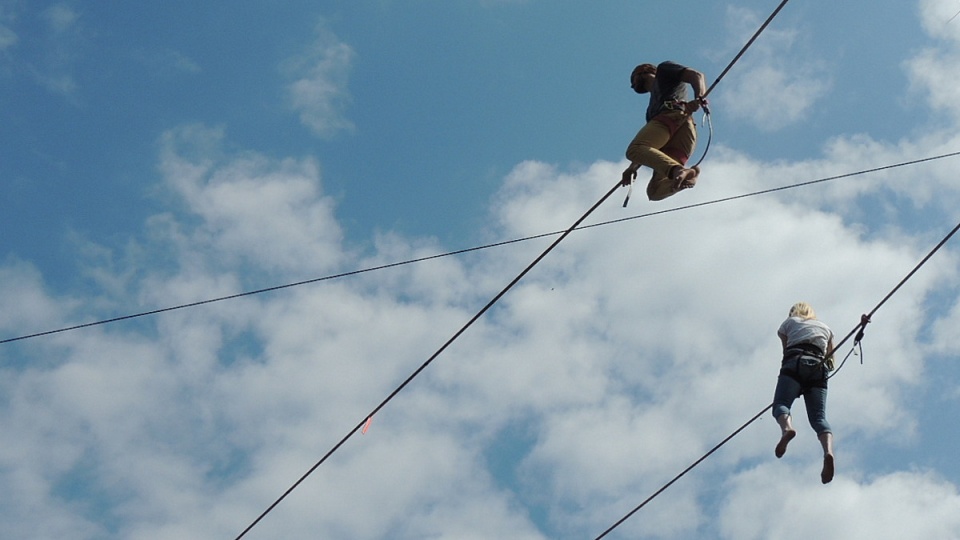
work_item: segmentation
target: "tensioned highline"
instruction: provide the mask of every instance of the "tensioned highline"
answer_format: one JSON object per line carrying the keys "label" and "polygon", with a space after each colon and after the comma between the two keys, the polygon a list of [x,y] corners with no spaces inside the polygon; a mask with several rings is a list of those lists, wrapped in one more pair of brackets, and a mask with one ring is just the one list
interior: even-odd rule
{"label": "tensioned highline", "polygon": [[[457,250],[325,276],[213,298],[89,322],[76,325],[43,331],[0,340],[0,345],[20,341],[103,325],[190,308],[312,284],[416,263],[488,249],[561,234],[564,231],[554,231]],[[681,206],[577,227],[577,230],[582,230],[728,202],[732,201],[846,178],[953,157],[960,156],[960,151],[939,155],[827,177],[819,179]]]}

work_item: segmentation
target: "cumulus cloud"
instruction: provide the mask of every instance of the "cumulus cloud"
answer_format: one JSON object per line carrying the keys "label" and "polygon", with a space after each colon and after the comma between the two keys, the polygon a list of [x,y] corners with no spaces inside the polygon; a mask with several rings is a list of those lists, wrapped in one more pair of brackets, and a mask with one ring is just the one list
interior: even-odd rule
{"label": "cumulus cloud", "polygon": [[[738,70],[730,74],[725,82],[726,96],[732,96],[722,100],[723,107],[736,117],[754,124],[757,128],[768,131],[774,131],[801,120],[830,89],[832,83],[824,76],[822,66],[819,61],[803,57],[802,51],[796,51],[799,33],[795,30],[781,30],[767,27],[763,34],[763,39],[756,41],[738,63]],[[759,26],[762,20],[757,14],[743,8],[729,7],[728,20],[740,48]]]}
{"label": "cumulus cloud", "polygon": [[[375,417],[367,435],[355,435],[253,530],[249,538],[593,538],[770,402],[780,361],[776,329],[794,301],[808,300],[839,336],[852,328],[939,239],[939,227],[912,231],[903,198],[938,222],[950,219],[958,191],[946,165],[932,165],[933,188],[901,188],[896,174],[868,182],[842,182],[658,215],[575,232]],[[0,538],[230,538],[244,528],[447,340],[552,240],[547,237],[455,258],[449,257],[0,347],[0,484]],[[906,444],[918,421],[912,394],[929,381],[926,351],[954,353],[951,331],[958,317],[956,291],[940,287],[957,282],[956,250],[948,250],[911,279],[908,290],[892,298],[867,329],[868,363],[852,362],[831,382],[828,413],[837,432],[838,474],[831,486],[819,485],[820,448],[799,414],[800,433],[783,460],[772,458],[778,430],[768,413],[618,530],[617,535],[668,538],[938,538],[960,536],[957,484],[939,473],[892,462],[876,473],[867,454],[879,444]],[[10,257],[0,264],[0,331],[11,336],[106,316],[103,306],[163,307],[241,292],[255,287],[428,255],[443,250],[436,240],[382,232],[365,253],[345,241],[317,159],[232,150],[227,130],[193,124],[165,132],[158,143],[158,167],[170,207],[149,219],[134,256],[139,271],[101,269],[96,282],[112,285],[67,295],[51,290],[31,264]],[[490,202],[487,236],[508,239],[564,229],[612,186],[625,164],[600,161],[574,170],[532,160],[516,164]],[[658,205],[621,209],[618,197],[599,208],[589,224],[770,187],[771,176],[785,183],[915,156],[915,143],[882,144],[860,135],[832,141],[818,160],[766,163],[718,146],[698,187]],[[869,226],[854,209],[866,201],[890,205],[883,226]],[[332,45],[305,65],[343,64],[344,50]],[[305,81],[330,75],[322,69],[304,72]],[[934,295],[942,308],[931,311],[924,300]]]}
{"label": "cumulus cloud", "polygon": [[302,123],[319,136],[327,138],[341,131],[353,129],[353,124],[344,116],[344,110],[350,100],[347,88],[348,77],[355,54],[350,46],[341,41],[322,23],[317,30],[317,39],[303,53],[286,61],[282,68],[287,77],[292,80],[288,87],[288,94],[291,106],[298,112]]}
{"label": "cumulus cloud", "polygon": [[0,311],[0,327],[14,333],[29,333],[44,324],[57,324],[62,322],[66,311],[64,306],[74,306],[76,302],[67,298],[61,298],[62,303],[49,297],[43,289],[43,277],[33,265],[10,256],[0,268],[0,292],[10,306],[18,306],[16,310],[10,309]]}
{"label": "cumulus cloud", "polygon": [[[731,487],[732,494],[723,510],[720,524],[725,537],[748,540],[770,538],[789,540],[809,537],[862,539],[883,538],[952,538],[960,534],[960,518],[955,511],[960,499],[956,486],[930,473],[920,472],[899,472],[859,481],[846,478],[837,479],[829,488],[790,478],[796,469],[786,474],[766,470],[773,466],[761,466],[736,478]],[[812,479],[817,471],[807,466],[803,473]]]}
{"label": "cumulus cloud", "polygon": [[[314,159],[287,159],[278,163],[252,152],[223,162],[208,158],[190,159],[198,152],[216,152],[224,132],[197,125],[168,132],[163,138],[161,167],[171,187],[204,223],[203,228],[192,232],[187,245],[211,247],[234,262],[254,261],[276,269],[313,273],[336,268],[340,262],[341,229],[333,216],[333,200],[321,196],[319,165]],[[174,225],[159,215],[154,224],[159,227]]]}
{"label": "cumulus cloud", "polygon": [[932,109],[938,112],[945,111],[955,123],[960,116],[960,92],[954,83],[956,74],[960,69],[960,21],[950,19],[959,7],[955,3],[944,0],[926,0],[920,3],[920,14],[925,28],[930,35],[937,40],[936,44],[920,51],[904,63],[913,92],[922,94]]}
{"label": "cumulus cloud", "polygon": [[[464,538],[577,538],[596,535],[770,401],[779,360],[775,329],[793,301],[807,299],[840,335],[921,257],[927,238],[862,237],[860,224],[847,222],[815,198],[771,196],[575,232],[373,419],[370,433],[351,439],[255,529],[254,537],[420,538],[434,535]],[[0,451],[0,473],[9,493],[26,494],[8,503],[0,534],[16,536],[38,519],[46,523],[39,537],[120,538],[228,537],[244,528],[539,253],[547,239],[445,259],[161,315],[141,323],[68,333],[18,349],[24,359],[4,366],[1,429],[21,441]],[[362,267],[439,250],[435,241],[384,233],[367,255],[345,246],[316,161],[225,151],[226,131],[195,124],[165,133],[158,150],[165,187],[178,203],[151,219],[142,251],[155,259],[142,274],[122,276],[129,285],[105,291],[151,307],[237,293],[252,280]],[[944,480],[908,474],[864,480],[855,440],[875,441],[912,423],[906,399],[925,363],[915,352],[925,314],[920,297],[956,270],[944,265],[915,276],[909,297],[897,297],[870,328],[870,345],[885,352],[865,369],[853,363],[834,383],[830,401],[841,458],[834,490],[847,489],[870,502],[935,488],[950,502],[956,488]],[[768,416],[624,528],[624,533],[676,538],[702,536],[715,511],[703,502],[707,491],[736,512],[766,495],[767,512],[746,524],[724,522],[721,537],[762,537],[794,509],[757,487],[815,480],[819,458],[811,434],[802,432],[785,462],[770,463],[777,427]],[[517,165],[490,204],[490,236],[512,238],[563,229],[608,189],[623,163],[601,162],[571,172],[531,160]],[[98,302],[73,302],[45,290],[41,276],[24,264],[9,260],[2,269],[20,293],[1,296],[7,314],[18,301],[35,307],[31,316],[0,318],[4,332],[16,332],[45,319],[70,321]],[[714,197],[732,183],[758,181],[739,173],[764,166],[727,151],[715,153],[710,177],[682,196],[687,204]],[[957,530],[944,504],[919,506],[932,533]],[[591,223],[625,216],[615,201],[600,208]],[[793,496],[816,498],[813,485]],[[871,261],[874,271],[864,274],[857,261]],[[839,511],[824,527],[842,527]],[[829,268],[804,261],[833,261]]]}
{"label": "cumulus cloud", "polygon": [[960,26],[956,22],[960,8],[957,3],[950,0],[921,0],[919,4],[920,18],[926,32],[932,37],[954,45],[960,42]]}

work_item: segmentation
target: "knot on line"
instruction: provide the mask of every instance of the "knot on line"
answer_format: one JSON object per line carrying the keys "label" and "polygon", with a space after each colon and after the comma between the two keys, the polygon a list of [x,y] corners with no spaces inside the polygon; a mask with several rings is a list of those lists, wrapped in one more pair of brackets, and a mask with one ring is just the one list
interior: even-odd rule
{"label": "knot on line", "polygon": [[[860,323],[858,331],[854,339],[854,346],[859,348],[859,354],[856,355],[859,356],[861,366],[863,363],[863,355],[862,344],[861,342],[864,337],[865,328],[867,324],[871,322],[869,314],[862,314]],[[857,349],[851,349],[851,353],[852,352]]]}
{"label": "knot on line", "polygon": [[863,339],[866,325],[871,322],[869,314],[862,314],[859,329],[854,339],[855,343],[859,343]]}

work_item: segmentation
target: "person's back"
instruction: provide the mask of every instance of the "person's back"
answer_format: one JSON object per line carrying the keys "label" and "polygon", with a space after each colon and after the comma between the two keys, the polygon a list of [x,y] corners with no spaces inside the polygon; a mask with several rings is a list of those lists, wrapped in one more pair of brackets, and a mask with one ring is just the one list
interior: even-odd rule
{"label": "person's back", "polygon": [[805,343],[810,343],[818,346],[821,351],[825,353],[827,348],[827,344],[832,337],[832,332],[827,325],[816,319],[807,319],[797,316],[790,316],[782,323],[778,332],[784,335],[786,339],[784,345],[788,348]]}

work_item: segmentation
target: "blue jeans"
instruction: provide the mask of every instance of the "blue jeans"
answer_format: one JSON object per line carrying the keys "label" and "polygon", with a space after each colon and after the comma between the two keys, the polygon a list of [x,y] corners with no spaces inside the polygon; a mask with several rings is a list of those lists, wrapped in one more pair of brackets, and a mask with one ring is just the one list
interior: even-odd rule
{"label": "blue jeans", "polygon": [[832,433],[831,428],[826,419],[826,405],[827,389],[820,387],[804,387],[801,383],[791,376],[780,373],[775,391],[773,406],[773,417],[778,418],[784,414],[790,414],[790,409],[796,398],[803,394],[808,419],[811,426],[818,435],[824,433]]}

